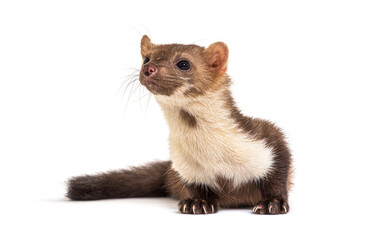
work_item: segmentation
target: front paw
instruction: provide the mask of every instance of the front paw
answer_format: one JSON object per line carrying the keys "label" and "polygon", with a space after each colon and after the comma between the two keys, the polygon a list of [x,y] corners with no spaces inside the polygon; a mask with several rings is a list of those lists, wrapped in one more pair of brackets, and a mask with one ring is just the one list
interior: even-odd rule
{"label": "front paw", "polygon": [[284,214],[288,213],[289,209],[289,205],[286,201],[277,199],[270,199],[272,200],[267,200],[261,201],[253,208],[253,212],[259,214]]}
{"label": "front paw", "polygon": [[188,199],[183,200],[178,203],[179,211],[180,213],[187,214],[208,214],[215,213],[219,210],[217,204],[212,203],[208,201],[199,199],[192,199],[188,198]]}

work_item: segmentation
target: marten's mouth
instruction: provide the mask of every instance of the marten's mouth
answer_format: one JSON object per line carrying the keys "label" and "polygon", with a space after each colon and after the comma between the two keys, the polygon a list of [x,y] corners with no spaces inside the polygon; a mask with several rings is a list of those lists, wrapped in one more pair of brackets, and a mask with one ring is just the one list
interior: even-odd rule
{"label": "marten's mouth", "polygon": [[174,90],[182,84],[177,83],[179,82],[173,81],[168,81],[165,79],[161,78],[161,76],[152,76],[148,77],[143,75],[145,74],[140,74],[140,83],[146,87],[151,93],[156,95],[157,94],[170,96],[174,91]]}
{"label": "marten's mouth", "polygon": [[156,82],[155,80],[151,79],[146,79],[145,81],[147,86],[148,86],[152,87],[157,88],[161,86],[157,83]]}
{"label": "marten's mouth", "polygon": [[151,78],[143,78],[142,83],[145,86],[150,90],[153,89],[155,90],[161,88],[161,86],[156,82],[158,81]]}
{"label": "marten's mouth", "polygon": [[139,80],[141,80],[141,84],[145,86],[149,91],[155,94],[161,92],[161,89],[162,91],[164,87],[159,84],[157,79],[155,79],[148,77],[144,77]]}

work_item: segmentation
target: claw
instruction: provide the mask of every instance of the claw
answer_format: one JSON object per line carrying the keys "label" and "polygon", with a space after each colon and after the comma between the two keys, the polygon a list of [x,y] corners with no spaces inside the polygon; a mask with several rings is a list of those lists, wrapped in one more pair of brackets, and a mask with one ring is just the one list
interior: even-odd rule
{"label": "claw", "polygon": [[261,201],[253,208],[252,212],[260,214],[269,214],[273,215],[278,214],[283,214],[288,213],[289,209],[289,207],[288,203],[284,200],[274,199],[270,199],[272,200],[267,200]]}
{"label": "claw", "polygon": [[179,202],[178,207],[179,212],[185,214],[192,214],[196,215],[201,214],[208,214],[217,212],[217,206],[214,205],[205,200],[199,199],[192,199],[188,198],[190,199],[185,199]]}
{"label": "claw", "polygon": [[282,206],[284,210],[284,213],[287,213],[288,212],[287,209],[285,205]]}
{"label": "claw", "polygon": [[205,206],[203,205],[202,207],[205,214],[209,214],[208,213]]}
{"label": "claw", "polygon": [[183,213],[185,213],[187,208],[187,204],[184,204],[183,209]]}
{"label": "claw", "polygon": [[256,212],[262,208],[262,206],[260,205],[256,205],[253,209],[252,211],[256,213]]}

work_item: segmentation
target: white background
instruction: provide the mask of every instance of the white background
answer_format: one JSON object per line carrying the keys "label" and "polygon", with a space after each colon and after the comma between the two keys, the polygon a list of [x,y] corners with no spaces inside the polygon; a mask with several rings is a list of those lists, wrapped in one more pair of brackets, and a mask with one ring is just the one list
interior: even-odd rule
{"label": "white background", "polygon": [[[230,1],[21,1],[12,0],[0,2],[0,207],[0,239],[195,239],[217,237],[222,239],[334,239],[339,237],[355,239],[369,239],[368,227],[369,203],[369,145],[370,17],[369,1],[242,1],[238,4]],[[168,160],[167,126],[158,105],[145,89],[135,83],[124,93],[126,77],[142,64],[138,46],[142,34],[149,34],[154,43],[194,43],[205,46],[215,41],[224,41],[230,48],[229,73],[234,82],[232,89],[238,105],[245,114],[272,120],[282,127],[288,136],[295,160],[295,186],[290,196],[291,213],[280,216],[260,216],[251,214],[251,209],[222,210],[216,215],[194,216],[177,214],[176,200],[163,198],[153,199],[127,199],[85,202],[72,202],[65,199],[65,180],[72,176],[128,167],[159,159]]]}

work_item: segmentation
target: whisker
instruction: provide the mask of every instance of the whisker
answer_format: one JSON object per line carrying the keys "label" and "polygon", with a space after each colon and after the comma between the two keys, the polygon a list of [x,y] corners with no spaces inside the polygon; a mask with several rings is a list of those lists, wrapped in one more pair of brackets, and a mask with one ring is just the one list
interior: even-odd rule
{"label": "whisker", "polygon": [[124,91],[123,92],[123,98],[125,96],[126,92],[130,85],[134,83],[134,82],[138,80],[139,79],[134,79],[130,81],[126,86]]}
{"label": "whisker", "polygon": [[[131,102],[135,102],[139,101],[144,98],[150,94],[150,92],[145,93],[143,96],[142,96],[137,99],[131,101]],[[140,104],[141,104],[141,103],[140,102]]]}
{"label": "whisker", "polygon": [[151,98],[152,94],[149,94],[149,99],[148,97],[147,105],[145,111],[146,112],[148,108]]}
{"label": "whisker", "polygon": [[119,91],[122,91],[126,84],[129,85],[131,81],[135,81],[136,80],[135,77],[131,77],[129,78],[128,78],[124,81],[123,82],[119,88]]}
{"label": "whisker", "polygon": [[140,83],[139,88],[139,99],[140,109],[142,105],[141,104],[141,97],[142,99],[141,95],[142,91],[141,90],[142,88]]}
{"label": "whisker", "polygon": [[[139,73],[140,71],[136,68],[125,68],[133,70],[130,73],[124,77],[120,78],[123,79],[124,79],[118,90],[122,95],[122,100],[125,106],[124,109],[124,113],[125,113],[127,109],[128,103],[132,94],[132,91],[134,87],[134,85],[138,83],[139,77]],[[130,93],[127,97],[127,93],[130,88]]]}
{"label": "whisker", "polygon": [[173,80],[171,79],[176,80],[186,80],[189,78],[183,78],[179,77],[181,78],[177,77],[169,77],[171,76],[167,77],[167,76],[163,79],[169,79]]}
{"label": "whisker", "polygon": [[153,77],[153,79],[158,81],[165,80],[169,81],[170,82],[176,82],[172,80],[182,81],[186,81],[188,79],[183,78],[171,77],[166,77],[168,76],[164,77],[158,78]]}
{"label": "whisker", "polygon": [[139,81],[136,87],[133,92],[135,93],[137,89],[138,89],[141,84],[140,85]]}
{"label": "whisker", "polygon": [[[126,92],[129,87],[131,86],[131,90],[132,92],[133,83],[134,85],[135,81],[131,81],[133,82],[130,82],[130,84],[128,84],[125,90],[124,94],[124,96]],[[127,98],[124,109],[124,113],[126,113],[126,112],[128,105],[130,97],[130,93],[129,96]]]}
{"label": "whisker", "polygon": [[140,92],[142,91],[140,91],[142,88],[140,87],[143,87],[139,84],[136,88],[139,88],[139,94],[140,95],[139,98],[136,99],[130,102],[135,102],[139,101],[145,97],[150,93],[149,91],[145,94],[142,96],[141,97]]}
{"label": "whisker", "polygon": [[132,85],[131,83],[131,87],[129,95],[125,106],[125,113],[127,108],[128,106],[129,101],[130,103],[130,99],[131,97],[133,92],[134,84],[136,81],[134,81]]}

